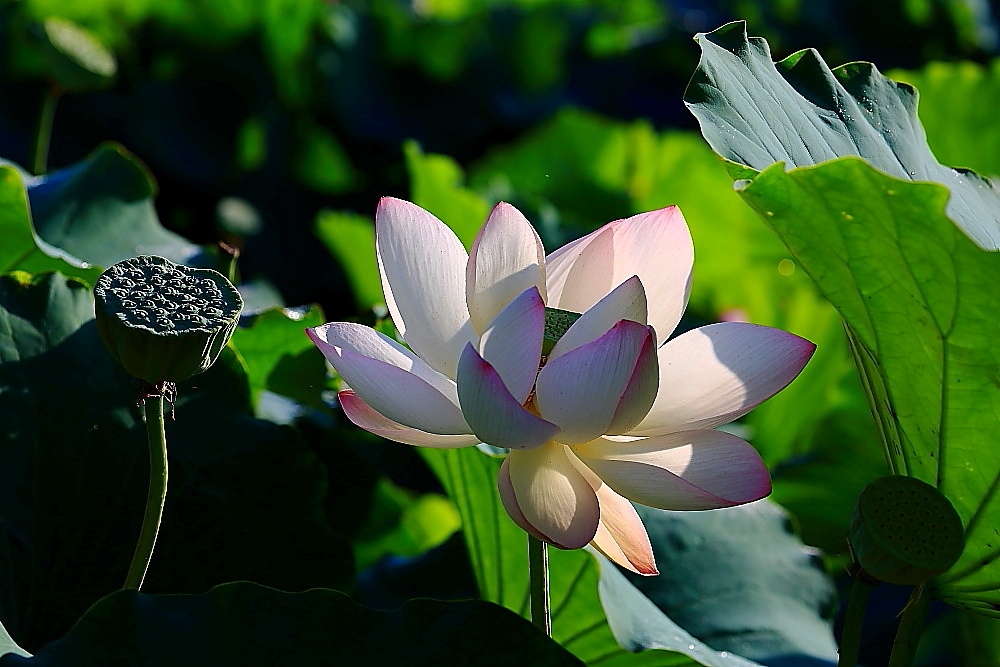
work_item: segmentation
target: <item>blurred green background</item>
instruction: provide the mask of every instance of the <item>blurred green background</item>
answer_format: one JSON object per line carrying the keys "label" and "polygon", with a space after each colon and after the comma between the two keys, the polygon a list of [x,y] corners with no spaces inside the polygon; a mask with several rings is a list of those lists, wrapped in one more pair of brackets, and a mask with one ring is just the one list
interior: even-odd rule
{"label": "blurred green background", "polygon": [[[201,246],[223,244],[240,249],[239,272],[252,311],[279,305],[303,309],[266,312],[233,338],[247,371],[255,415],[293,427],[298,462],[325,480],[311,487],[324,530],[350,542],[361,600],[388,607],[411,595],[456,596],[472,593],[472,576],[455,577],[454,563],[464,558],[460,541],[450,536],[460,520],[434,476],[412,449],[380,440],[348,425],[329,402],[332,384],[300,328],[330,320],[377,321],[381,303],[371,222],[379,196],[409,198],[444,219],[468,245],[495,201],[511,201],[536,225],[549,251],[613,219],[672,204],[681,206],[695,239],[696,265],[691,304],[682,328],[730,317],[785,328],[818,343],[818,353],[798,381],[736,426],[761,452],[774,474],[774,499],[790,512],[805,543],[822,549],[831,574],[844,574],[850,561],[844,536],[855,497],[869,480],[884,473],[883,459],[838,317],[777,239],[735,194],[724,168],[703,140],[681,97],[700,55],[692,35],[744,18],[751,34],[767,37],[775,60],[812,46],[832,65],[862,59],[921,89],[921,114],[931,146],[943,163],[1000,175],[1000,132],[993,116],[1000,93],[997,14],[992,4],[976,0],[904,0],[875,3],[822,0],[370,0],[7,0],[0,4],[0,157],[30,169],[38,120],[54,90],[58,92],[48,163],[50,172],[80,163],[107,141],[119,142],[156,180],[155,213],[164,227]],[[983,621],[938,610],[922,664],[990,664],[998,649],[977,647]],[[259,570],[226,569],[193,583],[152,570],[153,591],[194,591],[238,576],[289,588],[342,584],[342,575],[289,577],[275,557]],[[114,75],[88,78],[53,66],[45,22],[57,17],[82,27],[98,70],[113,56]],[[888,591],[873,612],[868,660],[881,664],[901,593]],[[59,635],[75,616],[68,615],[23,642],[38,644]],[[283,575],[260,576],[269,566]]]}

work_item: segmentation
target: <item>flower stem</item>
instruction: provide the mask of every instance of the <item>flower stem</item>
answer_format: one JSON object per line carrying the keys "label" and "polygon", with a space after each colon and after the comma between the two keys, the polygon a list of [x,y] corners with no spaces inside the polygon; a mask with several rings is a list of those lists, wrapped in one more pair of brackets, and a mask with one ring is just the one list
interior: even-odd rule
{"label": "flower stem", "polygon": [[915,588],[902,612],[899,626],[894,641],[888,667],[908,667],[913,664],[917,646],[924,624],[930,603],[930,597],[923,595],[923,584]]}
{"label": "flower stem", "polygon": [[551,636],[551,619],[549,599],[549,582],[547,544],[534,536],[528,535],[530,610],[532,623],[544,632],[547,636]]}
{"label": "flower stem", "polygon": [[47,171],[47,161],[57,103],[62,91],[58,85],[52,83],[46,92],[40,112],[37,126],[30,170],[33,175],[41,175]]}
{"label": "flower stem", "polygon": [[838,667],[855,667],[857,663],[863,622],[869,595],[878,583],[869,577],[862,569],[856,576],[848,599],[839,649]]}
{"label": "flower stem", "polygon": [[149,488],[143,521],[133,558],[123,588],[137,590],[141,588],[152,555],[162,516],[167,487],[167,462],[164,417],[164,396],[161,394],[147,397],[144,406],[149,448],[150,470]]}

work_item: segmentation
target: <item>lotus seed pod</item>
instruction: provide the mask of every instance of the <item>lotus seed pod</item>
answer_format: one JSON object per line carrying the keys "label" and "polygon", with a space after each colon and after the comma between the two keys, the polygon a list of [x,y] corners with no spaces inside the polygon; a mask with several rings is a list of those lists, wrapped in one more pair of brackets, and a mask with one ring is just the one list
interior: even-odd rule
{"label": "lotus seed pod", "polygon": [[582,315],[574,312],[549,307],[545,307],[545,315],[542,354],[547,356],[558,341],[566,332]]}
{"label": "lotus seed pod", "polygon": [[899,585],[918,585],[945,571],[957,561],[964,549],[964,531],[961,519],[952,505],[935,487],[911,477],[891,476],[876,479],[864,489],[855,507],[850,530],[850,540],[855,556],[865,571],[878,580]]}
{"label": "lotus seed pod", "polygon": [[101,338],[112,357],[130,374],[152,384],[166,381],[179,382],[208,369],[216,360],[235,329],[243,304],[240,294],[224,276],[210,269],[193,269],[156,256],[141,256],[120,262],[107,269],[98,279],[94,288],[96,321]]}

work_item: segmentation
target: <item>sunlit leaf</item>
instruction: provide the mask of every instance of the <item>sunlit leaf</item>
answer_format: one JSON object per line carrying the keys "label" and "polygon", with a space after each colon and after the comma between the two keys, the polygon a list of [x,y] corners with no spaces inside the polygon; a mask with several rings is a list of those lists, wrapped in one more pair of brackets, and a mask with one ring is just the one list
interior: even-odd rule
{"label": "sunlit leaf", "polygon": [[939,164],[927,146],[924,131],[916,115],[916,94],[912,87],[885,78],[871,63],[855,62],[831,70],[814,50],[801,50],[775,65],[766,40],[747,37],[745,22],[735,22],[696,37],[702,49],[701,61],[685,94],[685,103],[698,119],[705,138],[721,157],[757,172],[780,160],[790,167],[810,166],[838,157],[859,156],[884,173],[901,179],[938,182],[950,188],[953,194],[948,204],[948,216],[980,246],[994,250],[1000,248],[1000,192],[987,180],[972,172],[952,169]]}

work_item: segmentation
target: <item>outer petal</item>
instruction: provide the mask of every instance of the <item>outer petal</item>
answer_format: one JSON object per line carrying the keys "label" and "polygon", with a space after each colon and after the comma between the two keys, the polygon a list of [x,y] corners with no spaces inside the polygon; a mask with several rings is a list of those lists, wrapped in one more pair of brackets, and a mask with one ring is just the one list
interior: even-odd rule
{"label": "outer petal", "polygon": [[[406,364],[411,360],[386,343],[385,338],[370,330],[371,335],[364,334],[365,327],[332,323],[313,329],[307,329],[308,335],[349,386],[369,405],[395,422],[424,431],[440,434],[469,434],[471,431],[455,401],[424,379],[406,369]],[[335,337],[338,330],[358,335],[356,340]]]}
{"label": "outer petal", "polygon": [[458,369],[458,394],[462,409],[474,432],[483,442],[499,447],[513,449],[527,449],[536,448],[546,443],[559,433],[558,427],[528,411],[511,395],[497,371],[477,353],[470,343],[463,352]]}
{"label": "outer petal", "polygon": [[466,297],[473,327],[477,333],[482,333],[501,310],[517,296],[532,286],[537,288],[544,303],[545,297],[544,250],[537,232],[520,212],[509,204],[502,202],[495,207],[473,243],[466,269]]}
{"label": "outer petal", "polygon": [[768,472],[759,455],[749,444],[737,437],[720,431],[697,430],[628,441],[597,440],[574,448],[574,453],[610,487],[630,500],[653,507],[674,510],[703,510],[739,505],[766,497],[771,489]]}
{"label": "outer petal", "polygon": [[543,541],[548,541],[546,537],[539,532],[528,522],[518,504],[510,478],[509,467],[510,457],[508,456],[502,462],[498,475],[498,490],[503,506],[516,525],[529,534]]}
{"label": "outer petal", "polygon": [[526,451],[511,451],[506,461],[513,494],[527,524],[544,537],[546,541],[565,549],[582,548],[595,537],[599,521],[599,508],[597,496],[591,486],[567,456],[567,448],[557,443],[550,443],[542,447]]}
{"label": "outer petal", "polygon": [[368,431],[394,441],[412,445],[436,448],[457,448],[479,444],[479,438],[473,435],[442,435],[430,433],[404,426],[385,417],[365,403],[351,390],[346,390],[339,393],[339,400],[346,415],[356,425]]}
{"label": "outer petal", "polygon": [[651,545],[643,523],[629,500],[616,493],[580,461],[576,459],[577,467],[594,489],[598,498],[600,509],[600,523],[591,545],[610,560],[638,574],[645,575],[654,575],[658,574]]}
{"label": "outer petal", "polygon": [[644,289],[638,277],[634,276],[619,285],[587,311],[567,330],[555,345],[548,356],[549,360],[553,360],[565,352],[595,340],[604,334],[620,320],[629,320],[643,324],[647,323],[647,303]]}
{"label": "outer petal", "polygon": [[509,303],[489,325],[482,337],[479,349],[482,357],[494,367],[517,402],[524,404],[533,388],[540,361],[544,331],[545,317],[544,303],[537,289],[533,285]]}
{"label": "outer petal", "polygon": [[722,322],[690,331],[666,343],[659,350],[660,393],[645,419],[630,434],[644,436],[687,430],[713,428],[740,417],[782,389],[798,375],[813,353],[815,346],[811,342],[781,330],[739,322]]}
{"label": "outer petal", "polygon": [[540,414],[562,428],[557,440],[566,444],[576,444],[589,441],[605,433],[614,421],[617,410],[635,375],[637,364],[653,335],[651,328],[631,321],[621,321],[600,338],[568,352],[546,364],[538,374],[535,399]]}
{"label": "outer petal", "polygon": [[410,347],[435,370],[453,378],[461,350],[473,337],[465,296],[465,273],[467,255],[461,243],[451,230],[433,215],[412,203],[387,197],[380,201],[376,215],[376,248],[383,289],[390,314],[397,329]]}
{"label": "outer petal", "polygon": [[643,283],[649,303],[648,323],[656,329],[659,345],[668,338],[678,323],[687,303],[693,264],[693,246],[688,228],[679,209],[673,206],[610,223],[593,233],[556,251],[547,258],[547,268],[550,305],[583,313],[616,285],[636,274]]}

